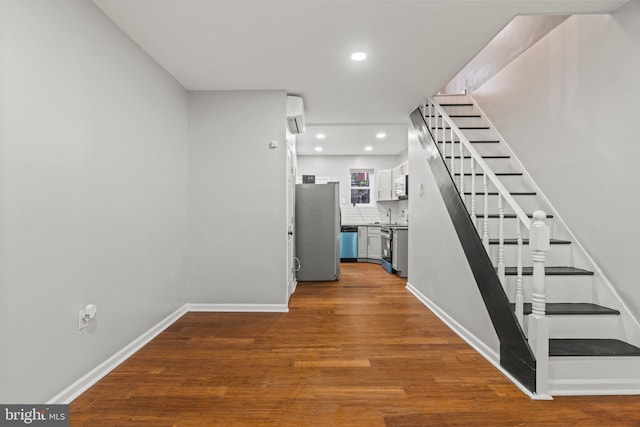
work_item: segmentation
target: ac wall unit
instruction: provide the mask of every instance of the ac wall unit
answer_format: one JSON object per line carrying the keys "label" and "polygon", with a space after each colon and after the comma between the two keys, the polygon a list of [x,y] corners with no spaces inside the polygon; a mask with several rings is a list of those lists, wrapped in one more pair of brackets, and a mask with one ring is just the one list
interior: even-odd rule
{"label": "ac wall unit", "polygon": [[287,96],[287,122],[289,130],[292,134],[298,134],[304,132],[305,130],[304,107],[302,98],[298,96]]}

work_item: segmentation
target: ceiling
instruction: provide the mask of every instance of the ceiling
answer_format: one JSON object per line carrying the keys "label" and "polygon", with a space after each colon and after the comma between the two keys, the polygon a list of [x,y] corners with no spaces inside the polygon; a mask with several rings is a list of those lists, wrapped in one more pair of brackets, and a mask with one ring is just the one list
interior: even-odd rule
{"label": "ceiling", "polygon": [[[409,113],[428,96],[436,93],[517,14],[564,14],[610,12],[618,8],[626,0],[564,0],[550,1],[512,0],[508,1],[462,0],[199,0],[92,0],[101,10],[188,90],[283,90],[303,97],[308,132],[298,139],[298,154],[314,154],[315,134],[325,128],[324,154],[398,154],[406,148],[406,125]],[[356,51],[367,52],[368,58],[360,62],[351,61],[350,54]],[[386,140],[376,140],[374,134],[383,129],[388,135]],[[393,137],[401,128],[403,133],[401,144]],[[363,152],[364,145],[375,146],[371,152]]]}

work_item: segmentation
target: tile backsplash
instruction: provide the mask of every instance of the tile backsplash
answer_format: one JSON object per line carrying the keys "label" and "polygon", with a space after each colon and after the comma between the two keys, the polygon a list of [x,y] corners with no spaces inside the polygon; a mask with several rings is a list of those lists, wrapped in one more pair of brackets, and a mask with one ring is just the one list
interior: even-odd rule
{"label": "tile backsplash", "polygon": [[[390,222],[404,224],[408,223],[408,200],[385,202],[378,202],[375,206],[341,205],[342,223],[344,225],[372,224],[377,222],[382,223],[388,223]],[[387,209],[391,209],[391,222],[387,215]]]}
{"label": "tile backsplash", "polygon": [[374,206],[365,206],[341,205],[342,224],[351,225],[363,224],[380,222],[380,219],[378,207]]}

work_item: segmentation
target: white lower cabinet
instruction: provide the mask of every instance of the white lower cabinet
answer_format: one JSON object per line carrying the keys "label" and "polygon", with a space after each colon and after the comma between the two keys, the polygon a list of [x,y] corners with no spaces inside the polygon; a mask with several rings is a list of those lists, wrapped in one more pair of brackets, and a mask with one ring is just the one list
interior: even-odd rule
{"label": "white lower cabinet", "polygon": [[358,259],[364,259],[368,258],[368,226],[358,226]]}
{"label": "white lower cabinet", "polygon": [[368,257],[370,259],[381,260],[381,246],[380,227],[368,227],[367,245]]}

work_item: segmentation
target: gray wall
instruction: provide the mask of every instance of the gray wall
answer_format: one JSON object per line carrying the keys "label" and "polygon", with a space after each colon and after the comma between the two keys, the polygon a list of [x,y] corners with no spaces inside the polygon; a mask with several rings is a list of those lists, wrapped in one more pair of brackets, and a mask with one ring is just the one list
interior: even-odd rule
{"label": "gray wall", "polygon": [[[240,304],[287,304],[286,249],[287,234],[286,221],[286,93],[282,91],[231,92],[191,92],[189,100],[190,115],[189,134],[189,222],[190,272],[189,301],[195,303]],[[273,140],[278,142],[277,149],[268,149],[268,143]]]}
{"label": "gray wall", "polygon": [[[409,153],[410,186],[409,209],[410,213],[408,282],[463,327],[493,354],[486,354],[497,362],[499,351],[499,342],[483,301],[436,182],[426,160],[426,154],[419,144],[414,133],[409,132]],[[419,185],[423,185],[423,195],[419,190]]]}
{"label": "gray wall", "polygon": [[[187,167],[188,96],[185,90],[111,23],[91,2],[79,0],[37,1],[0,1],[0,237],[0,403],[45,402],[182,305],[186,278]],[[98,304],[96,322],[89,328],[78,332],[78,312],[88,303]]]}
{"label": "gray wall", "polygon": [[640,1],[632,0],[612,15],[572,16],[476,91],[473,96],[506,139],[558,212],[629,304],[636,317],[640,319],[640,289],[637,285],[638,242],[640,238],[640,229],[637,225],[637,214],[640,209],[640,169],[637,164],[640,153],[637,105],[640,95]]}

